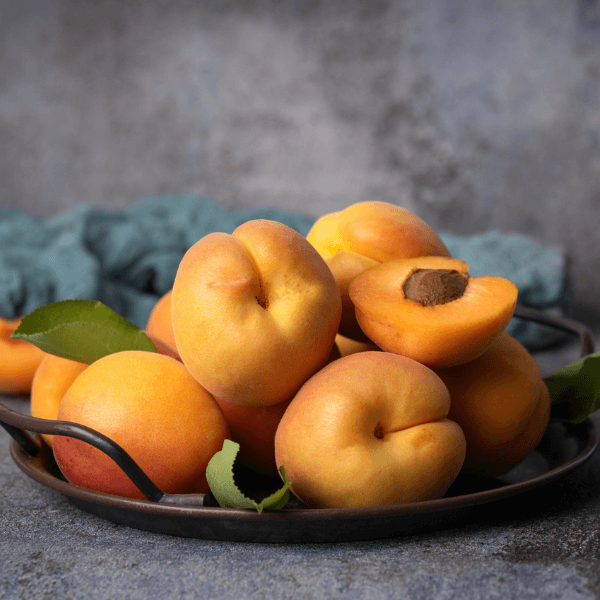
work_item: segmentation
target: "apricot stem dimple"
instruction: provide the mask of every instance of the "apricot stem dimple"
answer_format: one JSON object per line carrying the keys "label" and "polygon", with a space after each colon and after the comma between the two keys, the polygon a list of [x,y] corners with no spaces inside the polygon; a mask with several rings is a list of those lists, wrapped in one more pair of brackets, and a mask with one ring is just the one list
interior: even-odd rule
{"label": "apricot stem dimple", "polygon": [[268,309],[268,303],[266,299],[267,298],[256,296],[255,297],[256,299],[258,304],[264,309]]}
{"label": "apricot stem dimple", "polygon": [[452,269],[416,269],[406,280],[403,287],[405,298],[417,302],[423,306],[429,307],[448,303],[462,297],[467,286],[469,276]]}
{"label": "apricot stem dimple", "polygon": [[381,422],[378,422],[375,427],[374,432],[374,436],[378,439],[383,439],[385,435],[385,431],[383,426]]}

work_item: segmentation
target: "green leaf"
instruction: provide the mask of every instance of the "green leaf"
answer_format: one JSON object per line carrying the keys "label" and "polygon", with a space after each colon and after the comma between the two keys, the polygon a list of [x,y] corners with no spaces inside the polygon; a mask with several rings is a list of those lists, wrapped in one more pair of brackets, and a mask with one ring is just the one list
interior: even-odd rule
{"label": "green leaf", "polygon": [[42,306],[24,317],[11,337],[30,342],[45,352],[69,359],[88,364],[115,352],[126,350],[139,350],[157,352],[155,345],[140,328],[100,302],[91,300],[65,300]]}
{"label": "green leaf", "polygon": [[238,443],[226,439],[223,444],[223,448],[212,457],[207,466],[206,475],[212,494],[221,507],[256,509],[259,514],[264,510],[279,510],[285,506],[289,498],[289,488],[291,484],[286,478],[284,467],[280,469],[284,482],[282,487],[259,503],[244,495],[242,491],[238,488],[234,480],[233,469],[234,463],[240,447]]}
{"label": "green leaf", "polygon": [[588,415],[600,407],[600,352],[587,356],[563,368],[543,379],[550,393],[552,406],[551,417],[556,420],[573,423],[582,423]]}

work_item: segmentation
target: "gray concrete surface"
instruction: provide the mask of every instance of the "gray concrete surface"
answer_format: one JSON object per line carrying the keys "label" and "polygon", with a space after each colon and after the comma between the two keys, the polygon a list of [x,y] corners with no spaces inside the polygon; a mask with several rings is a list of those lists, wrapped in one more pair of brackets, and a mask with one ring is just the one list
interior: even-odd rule
{"label": "gray concrete surface", "polygon": [[234,543],[179,538],[140,531],[114,524],[79,510],[63,497],[24,476],[8,456],[8,437],[2,430],[0,438],[0,599],[58,598],[141,599],[152,597],[247,599],[252,598],[351,598],[478,599],[484,597],[510,599],[547,598],[568,600],[597,598],[600,587],[600,458],[597,454],[584,467],[548,487],[497,507],[492,505],[479,521],[444,530],[381,541],[305,545]]}
{"label": "gray concrete surface", "polygon": [[[581,468],[553,483],[523,495],[489,505],[458,526],[385,540],[327,544],[273,544],[236,543],[172,537],[136,530],[98,518],[75,507],[68,499],[28,478],[16,467],[9,454],[9,436],[0,428],[0,599],[5,600],[52,598],[79,599],[144,600],[149,597],[247,599],[271,598],[308,599],[374,599],[409,598],[417,600],[477,600],[481,598],[577,600],[600,599],[600,456],[598,452]],[[571,361],[575,346],[544,353],[539,362],[544,374]],[[28,412],[28,397],[0,399],[11,408]],[[600,432],[600,411],[591,417]]]}
{"label": "gray concrete surface", "polygon": [[563,244],[572,260],[575,316],[600,321],[597,245],[600,218],[600,4],[595,0],[534,0],[526,3],[465,0],[306,0],[148,1],[0,0],[0,206],[17,207],[45,217],[84,203],[118,208],[147,195],[189,193],[206,196],[229,207],[280,206],[317,216],[366,198],[395,202],[422,216],[436,229],[463,234],[491,229],[529,233],[546,242]]}

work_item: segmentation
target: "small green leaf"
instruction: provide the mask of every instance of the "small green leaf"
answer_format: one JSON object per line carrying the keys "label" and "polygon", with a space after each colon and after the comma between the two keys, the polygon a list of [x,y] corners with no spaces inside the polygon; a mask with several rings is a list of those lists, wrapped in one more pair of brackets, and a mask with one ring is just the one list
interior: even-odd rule
{"label": "small green leaf", "polygon": [[582,423],[590,413],[600,408],[600,352],[587,356],[567,366],[544,378],[545,383],[550,393],[552,406],[551,415],[553,419],[573,423]]}
{"label": "small green leaf", "polygon": [[207,466],[206,475],[209,486],[214,497],[221,507],[256,509],[259,514],[265,509],[278,510],[284,507],[289,498],[289,488],[291,484],[287,479],[283,465],[280,470],[285,484],[278,490],[258,503],[244,495],[242,491],[238,488],[234,480],[233,467],[240,445],[226,438],[223,444],[223,448],[212,457]]}
{"label": "small green leaf", "polygon": [[115,352],[126,350],[139,350],[157,352],[155,345],[141,329],[99,301],[87,300],[65,300],[59,302],[48,304],[36,309],[24,317],[11,337],[30,342],[45,352],[69,359],[88,364]]}

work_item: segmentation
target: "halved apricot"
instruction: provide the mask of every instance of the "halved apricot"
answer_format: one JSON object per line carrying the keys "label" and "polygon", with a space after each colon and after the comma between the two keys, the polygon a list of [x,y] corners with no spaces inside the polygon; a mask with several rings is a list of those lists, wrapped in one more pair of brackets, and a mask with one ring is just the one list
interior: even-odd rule
{"label": "halved apricot", "polygon": [[461,260],[444,257],[427,256],[389,261],[366,270],[352,281],[349,288],[350,297],[355,306],[357,320],[364,333],[383,350],[410,357],[430,367],[447,367],[467,363],[482,354],[509,322],[514,312],[518,291],[516,285],[504,278],[488,276],[468,277],[468,263]]}

